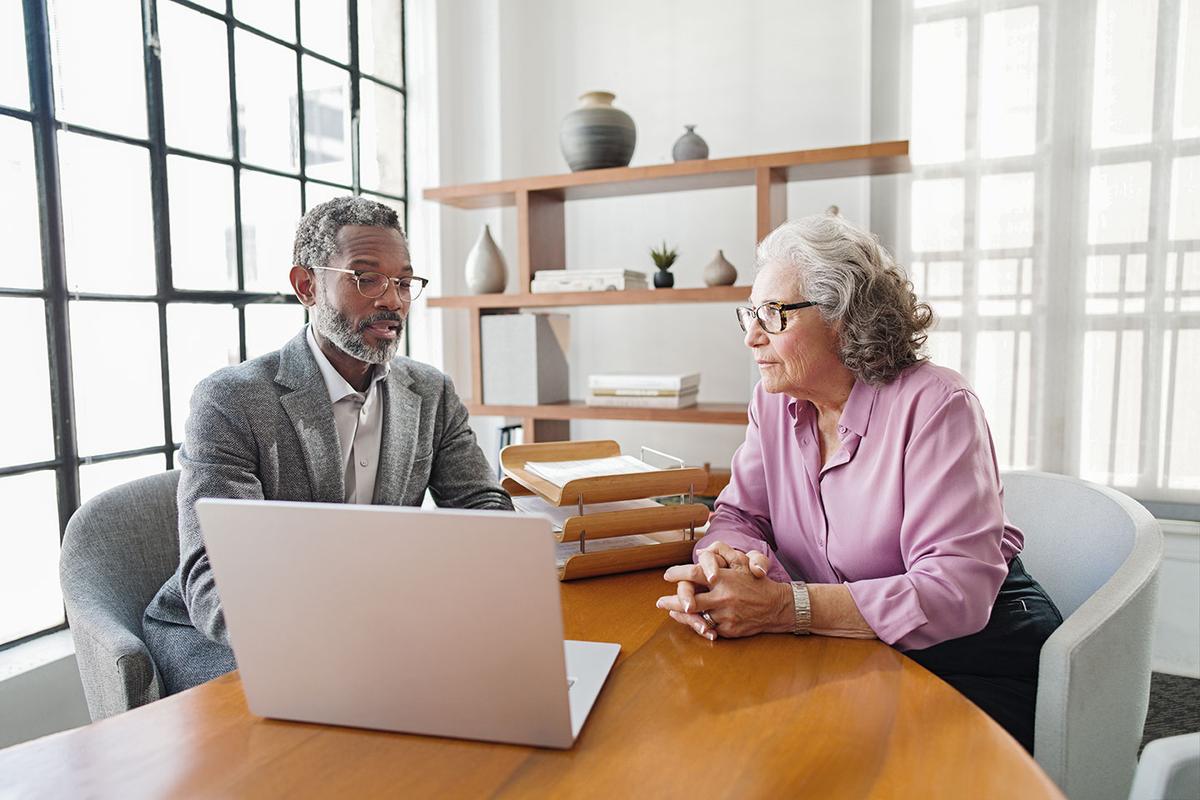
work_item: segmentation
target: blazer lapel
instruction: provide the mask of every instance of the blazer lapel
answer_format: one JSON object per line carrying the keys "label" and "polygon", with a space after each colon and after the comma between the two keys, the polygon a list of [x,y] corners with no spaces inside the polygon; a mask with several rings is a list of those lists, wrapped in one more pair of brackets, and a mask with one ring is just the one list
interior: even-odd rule
{"label": "blazer lapel", "polygon": [[343,502],[345,497],[344,476],[341,466],[341,452],[328,389],[308,345],[306,333],[304,329],[281,349],[279,369],[275,379],[277,383],[293,390],[281,397],[280,401],[294,428],[304,456],[306,468],[312,490],[312,500],[318,502]]}
{"label": "blazer lapel", "polygon": [[374,497],[375,505],[401,505],[406,497],[417,445],[417,435],[420,428],[420,397],[410,389],[411,379],[402,361],[394,361],[386,379],[381,382],[384,393],[384,420],[381,437],[381,445]]}

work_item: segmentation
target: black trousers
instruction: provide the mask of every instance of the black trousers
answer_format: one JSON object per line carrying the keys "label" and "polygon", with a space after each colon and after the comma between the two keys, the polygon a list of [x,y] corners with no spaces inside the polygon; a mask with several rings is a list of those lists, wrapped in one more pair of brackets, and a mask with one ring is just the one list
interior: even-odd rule
{"label": "black trousers", "polygon": [[906,651],[907,655],[954,687],[994,719],[1032,754],[1039,658],[1042,645],[1062,622],[1062,615],[1043,588],[1027,573],[1018,557],[1014,557],[994,605],[988,624],[978,633],[940,643],[925,649]]}

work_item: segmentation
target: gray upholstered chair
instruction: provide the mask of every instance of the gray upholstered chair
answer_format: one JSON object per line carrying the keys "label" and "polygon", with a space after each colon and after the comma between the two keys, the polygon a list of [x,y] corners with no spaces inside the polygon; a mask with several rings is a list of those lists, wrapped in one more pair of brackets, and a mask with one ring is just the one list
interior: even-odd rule
{"label": "gray upholstered chair", "polygon": [[93,721],[154,701],[162,696],[162,687],[149,652],[142,638],[142,616],[146,605],[176,568],[179,560],[176,502],[177,471],[169,471],[128,483],[105,492],[85,503],[73,516],[67,526],[60,559],[60,579],[83,686]]}
{"label": "gray upholstered chair", "polygon": [[1006,513],[1026,535],[1022,562],[1056,602],[1065,622],[1046,642],[1041,652],[1033,756],[1071,800],[1124,800],[1129,795],[1148,706],[1154,618],[1163,545],[1159,524],[1144,507],[1117,491],[1066,476],[1034,472],[1016,472],[1003,474]]}
{"label": "gray upholstered chair", "polygon": [[1146,745],[1139,761],[1129,800],[1169,800],[1173,798],[1200,798],[1200,732],[1196,732],[1153,740]]}

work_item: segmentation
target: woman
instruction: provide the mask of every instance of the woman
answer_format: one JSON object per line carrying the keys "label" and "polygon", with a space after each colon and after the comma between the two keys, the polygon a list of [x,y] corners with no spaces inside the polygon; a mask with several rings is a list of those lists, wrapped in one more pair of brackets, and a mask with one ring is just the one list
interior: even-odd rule
{"label": "woman", "polygon": [[676,594],[660,598],[658,606],[709,640],[780,631],[879,639],[902,650],[965,694],[1032,751],[1038,658],[1041,645],[1062,620],[1054,604],[1020,564],[1023,534],[1006,521],[993,445],[979,400],[961,376],[920,356],[933,313],[917,301],[904,274],[872,236],[836,216],[815,216],[784,223],[760,244],[750,307],[738,308],[738,318],[762,375],[750,405],[746,440],[733,457],[731,482],[718,498],[707,535],[696,545],[695,564],[670,568],[665,578],[678,584]]}

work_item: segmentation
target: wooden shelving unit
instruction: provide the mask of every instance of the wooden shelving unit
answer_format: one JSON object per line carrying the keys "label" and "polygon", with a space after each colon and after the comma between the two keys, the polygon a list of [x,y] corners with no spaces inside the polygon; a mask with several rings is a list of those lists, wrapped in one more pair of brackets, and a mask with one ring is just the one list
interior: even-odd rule
{"label": "wooden shelving unit", "polygon": [[[749,286],[607,292],[529,293],[534,271],[566,268],[564,209],[566,201],[751,185],[756,187],[756,227],[753,240],[757,242],[787,218],[786,183],[794,181],[893,174],[909,171],[908,141],[889,142],[647,166],[617,168],[426,189],[424,198],[464,209],[515,206],[517,211],[517,293],[428,299],[432,307],[467,309],[470,314],[471,384],[476,395],[482,385],[480,322],[481,315],[529,308],[676,303],[739,303],[748,299]],[[685,409],[591,408],[580,402],[535,406],[501,406],[472,402],[467,405],[472,414],[523,417],[526,442],[569,439],[569,419],[622,419],[734,424],[746,423],[744,404],[705,404]]]}

